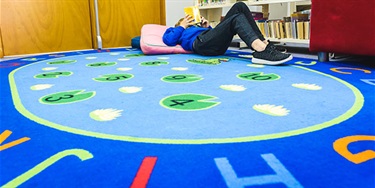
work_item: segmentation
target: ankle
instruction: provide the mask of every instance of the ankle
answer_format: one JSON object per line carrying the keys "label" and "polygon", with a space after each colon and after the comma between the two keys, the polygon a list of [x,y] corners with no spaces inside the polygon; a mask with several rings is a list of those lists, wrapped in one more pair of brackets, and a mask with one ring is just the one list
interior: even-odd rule
{"label": "ankle", "polygon": [[251,45],[251,46],[255,51],[259,52],[264,51],[267,45],[262,41],[258,39],[254,41]]}

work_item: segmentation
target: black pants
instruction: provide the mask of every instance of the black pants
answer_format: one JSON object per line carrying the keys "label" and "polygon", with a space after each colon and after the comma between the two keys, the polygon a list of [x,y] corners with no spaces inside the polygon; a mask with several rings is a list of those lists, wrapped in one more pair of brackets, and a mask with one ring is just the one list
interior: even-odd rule
{"label": "black pants", "polygon": [[246,4],[242,2],[238,2],[233,5],[224,18],[216,27],[210,30],[205,31],[199,35],[195,41],[193,47],[195,53],[202,55],[211,56],[220,55],[224,54],[230,45],[233,39],[234,35],[238,34],[241,39],[250,47],[253,41],[257,39],[265,40],[258,27],[255,22],[250,10]]}

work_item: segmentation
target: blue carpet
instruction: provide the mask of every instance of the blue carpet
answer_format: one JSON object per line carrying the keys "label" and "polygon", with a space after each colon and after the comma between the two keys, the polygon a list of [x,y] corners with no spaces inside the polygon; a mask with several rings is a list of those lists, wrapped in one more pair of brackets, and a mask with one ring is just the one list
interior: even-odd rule
{"label": "blue carpet", "polygon": [[375,83],[374,68],[354,62],[318,62],[310,59],[296,58],[282,66],[264,66],[251,64],[251,54],[229,50],[224,56],[205,57],[192,54],[144,55],[137,49],[126,48],[120,49],[95,50],[35,56],[0,62],[1,104],[0,155],[1,159],[0,186],[7,187],[222,187],[375,187],[375,173]]}

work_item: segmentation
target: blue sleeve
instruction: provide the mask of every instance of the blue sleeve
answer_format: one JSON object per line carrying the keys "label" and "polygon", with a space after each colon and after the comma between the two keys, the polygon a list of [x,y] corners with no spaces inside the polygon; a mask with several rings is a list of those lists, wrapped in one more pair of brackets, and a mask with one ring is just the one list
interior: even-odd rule
{"label": "blue sleeve", "polygon": [[182,35],[182,34],[185,29],[181,26],[177,26],[179,27],[174,27],[168,28],[165,32],[163,36],[163,41],[166,45],[171,46],[175,46],[177,45],[179,40]]}

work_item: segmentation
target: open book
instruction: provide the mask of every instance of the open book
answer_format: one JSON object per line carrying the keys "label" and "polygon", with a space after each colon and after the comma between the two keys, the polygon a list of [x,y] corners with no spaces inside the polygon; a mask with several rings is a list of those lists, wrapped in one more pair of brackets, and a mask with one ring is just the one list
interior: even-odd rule
{"label": "open book", "polygon": [[185,7],[184,10],[185,14],[189,15],[194,19],[194,23],[197,24],[199,24],[201,21],[201,17],[199,9],[197,6],[191,6],[189,7]]}

